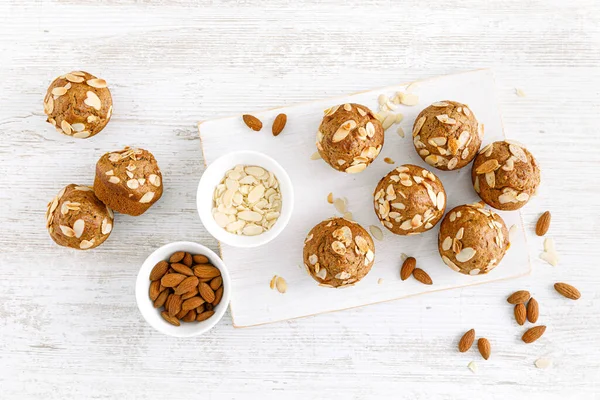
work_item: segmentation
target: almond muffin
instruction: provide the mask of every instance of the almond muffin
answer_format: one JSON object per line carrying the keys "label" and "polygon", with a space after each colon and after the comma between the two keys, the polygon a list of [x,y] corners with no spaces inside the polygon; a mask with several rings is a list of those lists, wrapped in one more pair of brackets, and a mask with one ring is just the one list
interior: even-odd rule
{"label": "almond muffin", "polygon": [[111,118],[113,106],[111,95],[105,80],[97,78],[89,73],[81,71],[73,71],[55,79],[48,88],[44,101],[44,112],[48,116],[47,121],[53,125],[60,133],[77,138],[88,138],[94,136],[104,128]]}
{"label": "almond muffin", "polygon": [[154,157],[149,151],[142,149],[125,147],[123,150],[107,153],[102,156],[97,163],[94,184],[94,189],[98,198],[115,211],[134,216],[141,215],[156,202],[161,198],[163,192],[162,177],[161,172]]}
{"label": "almond muffin", "polygon": [[536,192],[540,182],[540,169],[534,157],[522,144],[509,140],[495,142],[485,146],[477,156],[473,165],[471,174],[474,188],[484,202],[497,209],[504,210],[516,210],[524,206]]}
{"label": "almond muffin", "polygon": [[413,144],[420,157],[430,165],[441,170],[450,170],[459,169],[471,162],[476,155],[480,147],[483,134],[483,124],[479,123],[467,105],[453,101],[446,100],[434,103],[425,109],[417,116],[413,129]]}
{"label": "almond muffin", "polygon": [[109,237],[114,223],[112,211],[97,198],[92,188],[88,186],[70,184],[63,188],[58,194],[48,205],[46,214],[47,228],[52,239],[59,245],[77,249],[85,250],[97,247]]}
{"label": "almond muffin", "polygon": [[507,229],[503,219],[492,211],[484,208],[483,202],[464,205],[453,208],[444,218],[441,224],[438,239],[438,249],[444,263],[454,270],[463,274],[471,275],[486,274],[498,265],[510,246]]}
{"label": "almond muffin", "polygon": [[318,282],[319,286],[341,288],[353,285],[367,275],[373,265],[375,254],[374,242],[368,232],[361,226],[355,222],[340,218],[331,218],[320,223],[313,227],[305,239],[303,253],[304,264],[309,274]]}
{"label": "almond muffin", "polygon": [[384,143],[384,131],[382,126],[370,109],[363,105],[346,103],[342,105],[334,106],[324,111],[325,115],[318,130],[316,146],[321,156],[330,166],[339,171],[350,173],[357,173],[362,171],[373,162],[380,152]]}
{"label": "almond muffin", "polygon": [[375,212],[381,223],[390,231],[399,235],[410,235],[424,232],[432,228],[443,216],[446,204],[446,193],[440,180],[431,172],[418,166],[408,164],[397,167],[380,180],[374,192],[374,206]]}

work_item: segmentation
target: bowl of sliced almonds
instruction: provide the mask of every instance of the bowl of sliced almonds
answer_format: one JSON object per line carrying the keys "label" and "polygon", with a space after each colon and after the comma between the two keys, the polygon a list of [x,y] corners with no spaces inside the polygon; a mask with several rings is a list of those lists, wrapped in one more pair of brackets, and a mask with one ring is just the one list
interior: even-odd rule
{"label": "bowl of sliced almonds", "polygon": [[285,228],[292,214],[294,203],[294,195],[291,181],[285,169],[274,159],[262,153],[254,151],[237,151],[222,156],[209,164],[202,176],[197,190],[197,209],[203,224],[210,234],[220,241],[235,247],[256,247],[269,242],[278,236]]}
{"label": "bowl of sliced almonds", "polygon": [[231,287],[231,281],[225,264],[214,252],[202,245],[192,242],[175,242],[163,246],[153,252],[144,262],[138,273],[136,284],[136,299],[139,310],[146,321],[158,331],[167,335],[178,337],[190,337],[205,333],[217,324],[225,313],[229,303]]}

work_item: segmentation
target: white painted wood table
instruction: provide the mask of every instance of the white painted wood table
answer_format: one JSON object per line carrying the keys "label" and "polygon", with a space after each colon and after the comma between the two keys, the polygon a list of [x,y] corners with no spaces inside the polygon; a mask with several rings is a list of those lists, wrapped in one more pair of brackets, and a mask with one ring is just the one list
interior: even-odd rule
{"label": "white painted wood table", "polygon": [[[0,399],[225,398],[381,398],[446,399],[463,398],[592,399],[600,396],[600,270],[598,263],[600,137],[597,123],[600,112],[600,3],[594,0],[418,1],[349,1],[99,0],[5,0],[0,3],[0,269]],[[195,123],[199,120],[327,97],[481,67],[493,67],[507,135],[526,144],[544,168],[540,194],[523,210],[534,270],[530,277],[438,293],[254,328],[233,329],[229,315],[208,335],[192,339],[171,339],[151,330],[137,310],[134,297],[135,274],[148,253],[164,243],[187,238],[217,248],[202,226],[195,210],[195,189],[204,167]],[[44,228],[45,204],[67,183],[91,184],[97,157],[124,145],[139,145],[154,152],[164,173],[165,193],[160,202],[141,218],[118,215],[114,231],[105,245],[84,253],[55,246]],[[109,81],[115,104],[113,120],[101,134],[86,141],[59,136],[43,119],[42,96],[51,79],[71,69],[85,69]],[[524,345],[505,296],[519,288],[530,289],[541,305],[540,322],[549,326],[544,337],[534,344]],[[532,235],[536,216],[548,208],[554,215],[549,235],[555,239],[562,262],[554,268],[538,260],[542,240]],[[484,362],[474,349],[462,355],[455,350],[459,336],[471,326],[492,342],[492,358]],[[551,286],[558,280],[578,286],[584,295],[577,303],[559,297]],[[542,371],[532,364],[541,356],[551,358],[554,365]],[[474,359],[480,368],[475,375],[466,366]],[[521,88],[527,96],[518,98],[514,88]]]}

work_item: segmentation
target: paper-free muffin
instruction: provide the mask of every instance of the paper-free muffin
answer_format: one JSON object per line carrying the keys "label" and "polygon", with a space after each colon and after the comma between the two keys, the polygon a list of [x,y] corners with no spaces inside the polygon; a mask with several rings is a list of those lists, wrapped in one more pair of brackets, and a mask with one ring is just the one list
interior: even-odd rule
{"label": "paper-free muffin", "polygon": [[340,218],[331,218],[320,223],[311,229],[304,242],[303,256],[304,264],[309,274],[318,282],[320,286],[340,288],[353,285],[367,275],[373,264],[375,256],[375,247],[372,238],[364,228],[355,222]]}
{"label": "paper-free muffin", "polygon": [[418,166],[407,164],[395,168],[380,180],[374,192],[374,207],[376,215],[384,226],[392,232],[399,235],[408,235],[422,233],[432,228],[443,216],[446,204],[446,193],[440,180],[431,172]]}
{"label": "paper-free muffin", "polygon": [[52,239],[59,245],[82,250],[94,248],[100,245],[109,237],[114,223],[112,210],[99,200],[90,186],[70,184],[60,190],[58,194],[48,205],[46,214],[47,228]]}
{"label": "paper-free muffin", "polygon": [[113,106],[111,95],[105,80],[83,71],[73,71],[55,79],[48,88],[44,101],[44,111],[47,116],[47,122],[51,123],[60,133],[77,138],[88,138],[94,136],[104,128],[111,118]]}
{"label": "paper-free muffin", "polygon": [[455,101],[445,100],[434,103],[426,108],[417,116],[413,128],[413,144],[420,157],[428,164],[440,170],[452,170],[459,169],[471,162],[476,155],[480,147],[483,134],[483,124],[479,124],[474,114],[467,105]]}
{"label": "paper-free muffin", "polygon": [[492,207],[502,210],[516,210],[524,206],[536,192],[540,182],[540,169],[534,157],[522,144],[509,140],[495,142],[485,146],[477,156],[472,167],[472,180],[475,190],[483,201]]}
{"label": "paper-free muffin", "polygon": [[384,129],[371,110],[365,106],[352,103],[341,104],[325,110],[325,115],[318,130],[316,145],[321,156],[330,166],[339,171],[350,173],[357,173],[362,171],[373,162],[380,152],[384,143]]}
{"label": "paper-free muffin", "polygon": [[149,151],[143,149],[126,147],[122,150],[107,153],[102,156],[97,163],[94,184],[94,189],[98,198],[115,211],[134,216],[141,215],[156,202],[161,198],[163,191],[162,176],[156,160]]}
{"label": "paper-free muffin", "polygon": [[486,274],[498,265],[510,246],[507,229],[503,219],[492,211],[484,208],[483,202],[458,206],[448,212],[441,222],[438,239],[438,249],[444,263],[455,271],[469,275]]}

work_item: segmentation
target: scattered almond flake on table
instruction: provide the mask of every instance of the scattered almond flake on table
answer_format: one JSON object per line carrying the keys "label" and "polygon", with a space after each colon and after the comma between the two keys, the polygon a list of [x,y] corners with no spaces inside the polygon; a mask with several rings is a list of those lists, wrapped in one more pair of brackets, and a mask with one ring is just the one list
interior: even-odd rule
{"label": "scattered almond flake on table", "polygon": [[537,359],[535,362],[535,366],[540,369],[545,369],[551,366],[552,364],[552,360],[547,358],[542,358],[544,357]]}
{"label": "scattered almond flake on table", "polygon": [[334,193],[330,192],[327,197],[327,200],[329,204],[333,204],[333,194]]}
{"label": "scattered almond flake on table", "polygon": [[519,88],[515,88],[515,92],[517,96],[522,97],[526,97],[526,96],[525,92],[521,89]]}
{"label": "scattered almond flake on table", "polygon": [[382,241],[384,236],[382,229],[374,225],[372,225],[368,227],[371,233],[377,240]]}
{"label": "scattered almond flake on table", "polygon": [[386,157],[385,156],[384,161],[389,164],[394,164],[395,162],[394,160],[388,157]]}
{"label": "scattered almond flake on table", "polygon": [[311,155],[310,159],[313,160],[317,160],[322,158],[319,152],[317,151]]}
{"label": "scattered almond flake on table", "polygon": [[277,276],[275,280],[275,286],[278,291],[283,294],[284,293],[287,291],[287,283],[283,277]]}
{"label": "scattered almond flake on table", "polygon": [[405,133],[402,127],[399,126],[397,130],[397,134],[401,137],[403,138],[405,137]]}
{"label": "scattered almond flake on table", "polygon": [[275,287],[275,283],[277,279],[277,275],[274,275],[270,282],[270,289],[274,289]]}
{"label": "scattered almond flake on table", "polygon": [[559,258],[554,245],[554,240],[551,238],[546,238],[544,241],[544,252],[541,253],[539,257],[548,263],[553,266],[558,266]]}
{"label": "scattered almond flake on table", "polygon": [[476,373],[478,369],[478,368],[477,364],[473,361],[472,361],[468,364],[468,368],[474,373]]}
{"label": "scattered almond flake on table", "polygon": [[353,221],[353,216],[351,212],[346,212],[343,214],[343,218],[349,221]]}
{"label": "scattered almond flake on table", "polygon": [[343,198],[336,198],[333,203],[337,211],[343,214],[344,213],[347,211],[346,204]]}
{"label": "scattered almond flake on table", "polygon": [[404,253],[401,253],[401,261],[404,262],[408,257],[408,255]]}
{"label": "scattered almond flake on table", "polygon": [[412,93],[408,93],[398,92],[397,95],[399,99],[401,104],[409,106],[413,106],[417,104],[418,104],[419,99],[417,95]]}
{"label": "scattered almond flake on table", "polygon": [[518,229],[518,228],[516,224],[513,224],[509,229],[509,242],[513,242],[515,238],[516,233]]}
{"label": "scattered almond flake on table", "polygon": [[379,278],[377,282],[378,284],[382,284],[383,282],[383,278]]}

